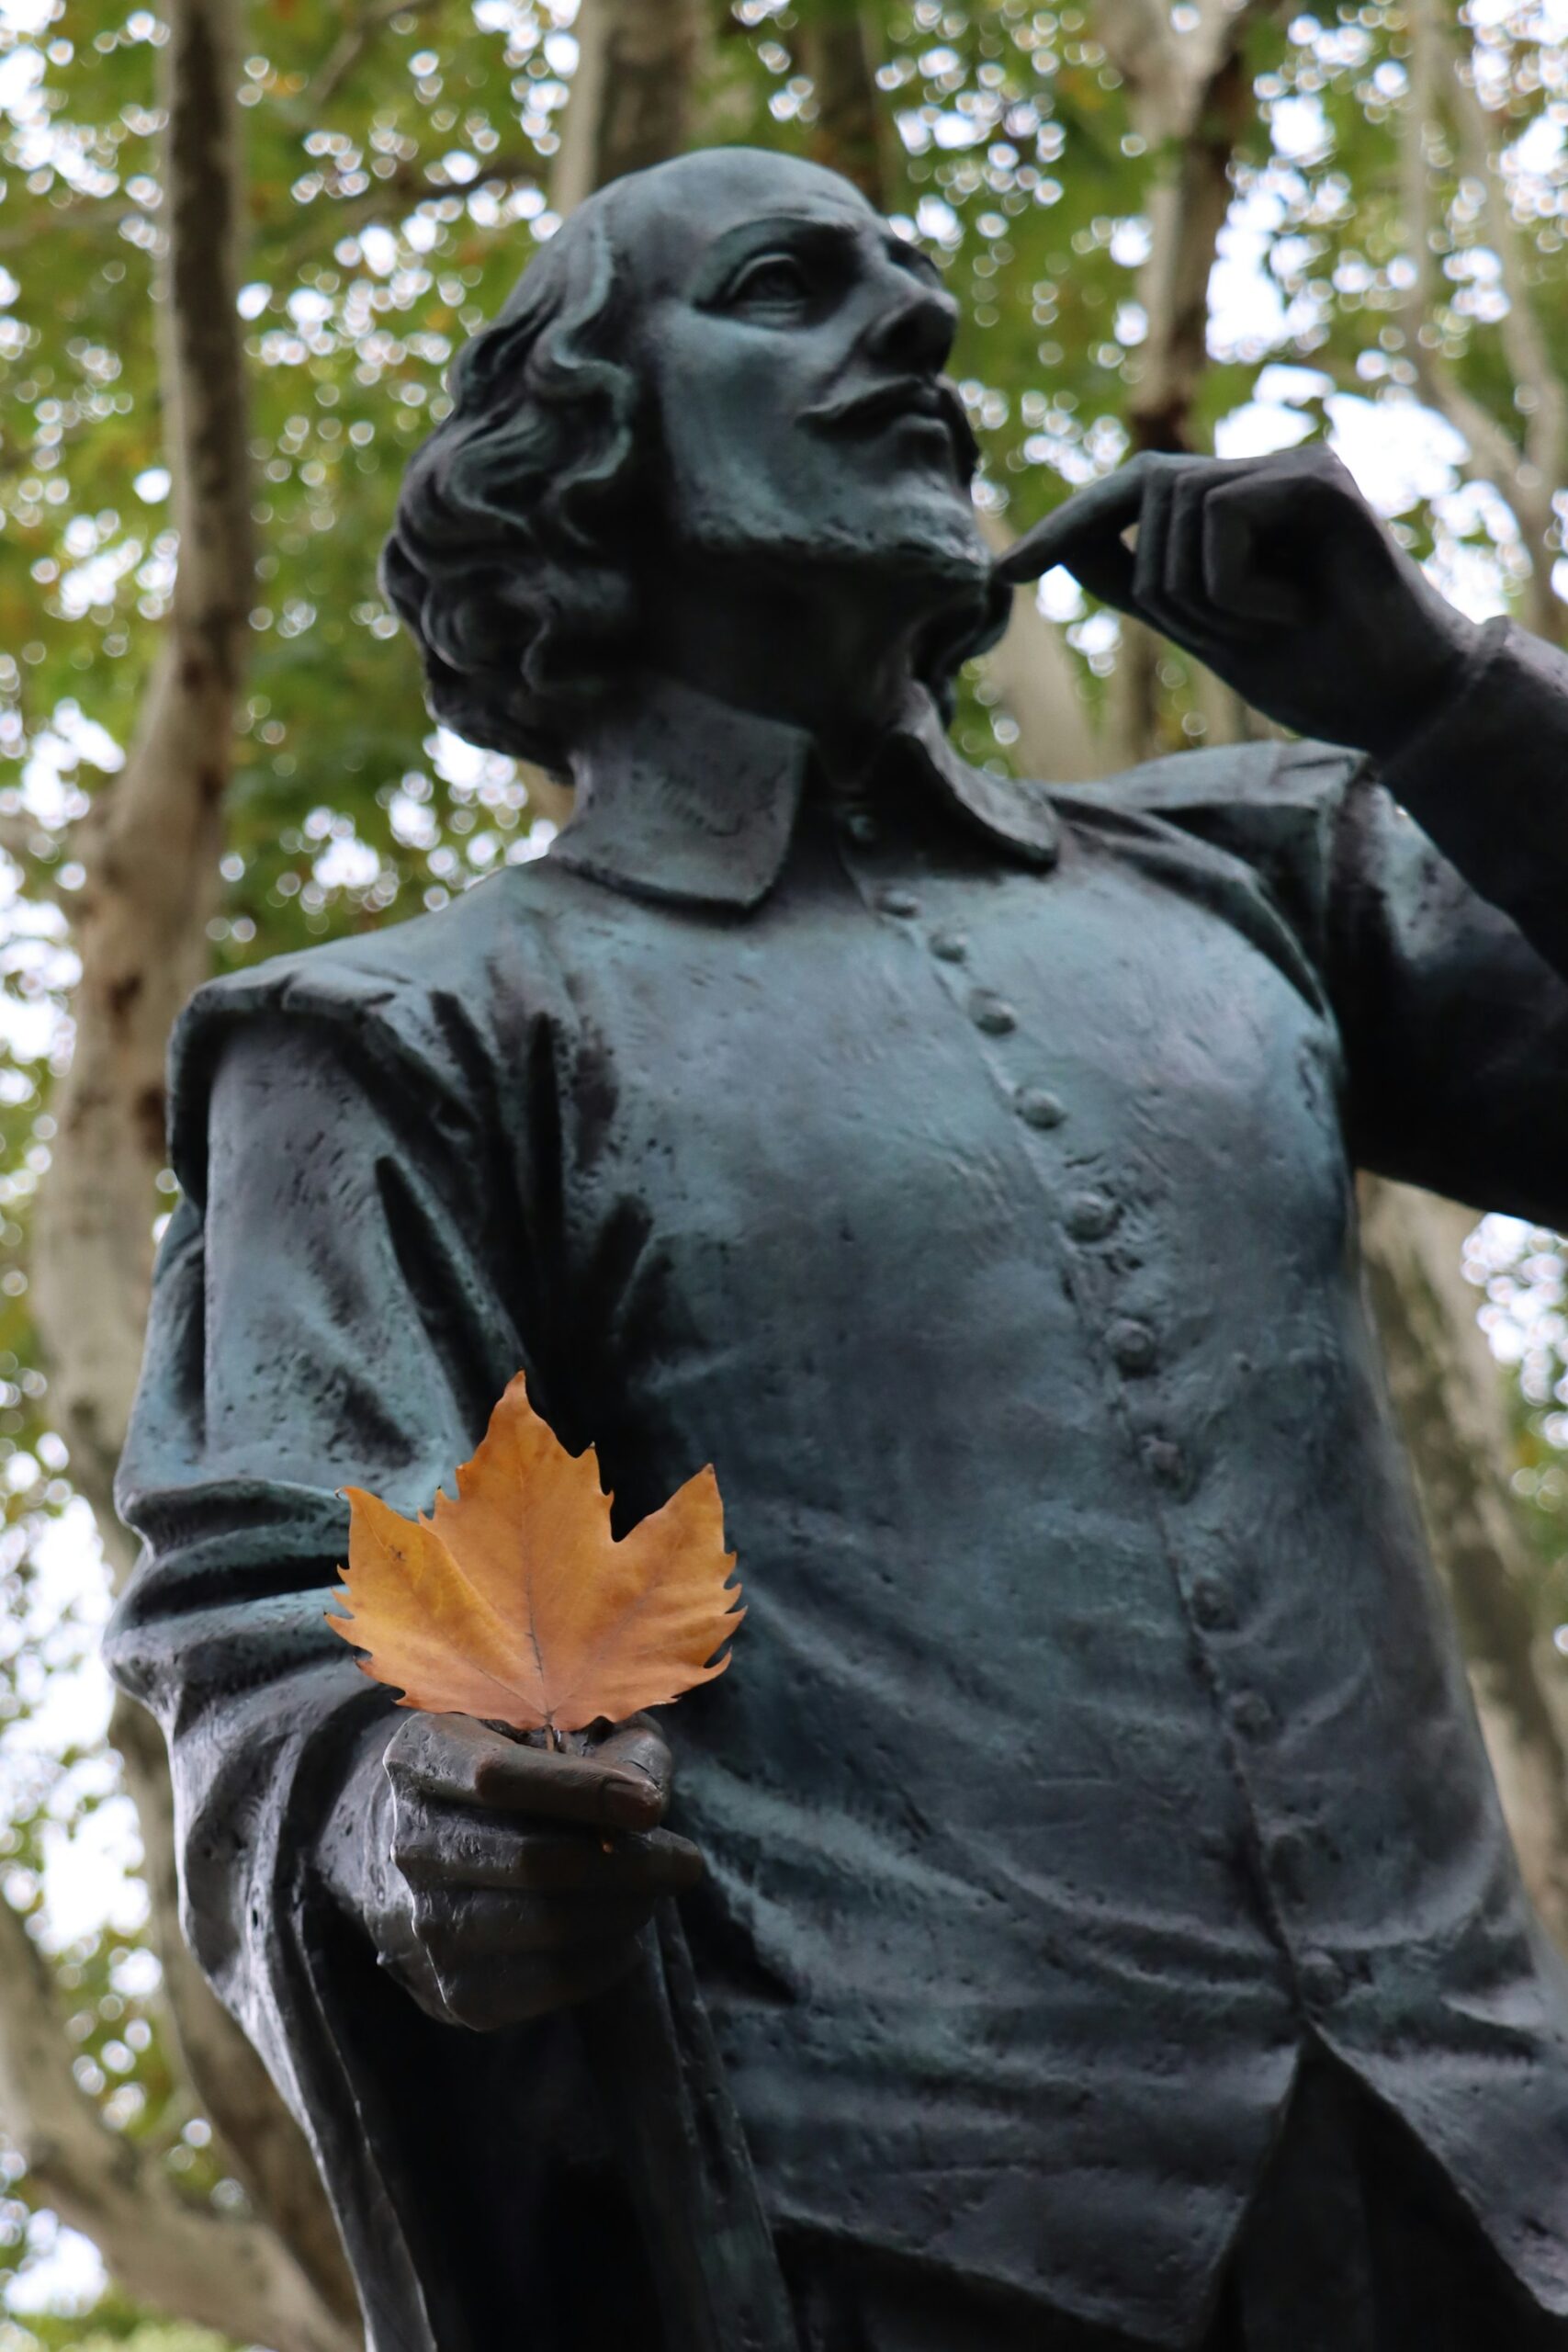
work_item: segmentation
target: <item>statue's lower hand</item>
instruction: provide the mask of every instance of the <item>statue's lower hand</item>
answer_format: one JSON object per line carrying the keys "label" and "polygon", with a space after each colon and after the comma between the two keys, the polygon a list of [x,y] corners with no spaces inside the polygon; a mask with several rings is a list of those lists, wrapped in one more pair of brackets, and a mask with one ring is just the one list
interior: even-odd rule
{"label": "statue's lower hand", "polygon": [[634,1961],[636,1937],[660,1896],[691,1887],[704,1868],[696,1847],[658,1826],[668,1806],[671,1777],[670,1749],[649,1717],[637,1716],[598,1743],[557,1751],[518,1743],[468,1717],[409,1713],[387,1745],[383,1763],[391,1796],[391,1902],[376,1935],[389,1964],[424,2008],[443,2020],[482,2030],[505,2026],[586,1998],[614,1984]]}
{"label": "statue's lower hand", "polygon": [[1011,548],[998,569],[1016,583],[1064,564],[1094,595],[1145,622],[1197,656],[1258,709],[1293,729],[1389,756],[1412,737],[1456,684],[1477,637],[1476,626],[1448,604],[1394,542],[1337,458],[1320,444],[1253,460],[1229,461],[1146,454],[1075,495]]}

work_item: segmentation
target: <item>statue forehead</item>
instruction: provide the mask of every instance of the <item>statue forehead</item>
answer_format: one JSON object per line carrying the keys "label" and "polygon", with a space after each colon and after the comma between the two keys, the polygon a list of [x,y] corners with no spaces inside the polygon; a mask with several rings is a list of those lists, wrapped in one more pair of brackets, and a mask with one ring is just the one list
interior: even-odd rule
{"label": "statue forehead", "polygon": [[778,216],[798,216],[841,220],[863,227],[879,225],[879,217],[859,190],[839,175],[803,160],[752,148],[704,150],[628,175],[603,192],[615,245],[638,278],[651,288],[677,277],[718,239],[750,220]]}

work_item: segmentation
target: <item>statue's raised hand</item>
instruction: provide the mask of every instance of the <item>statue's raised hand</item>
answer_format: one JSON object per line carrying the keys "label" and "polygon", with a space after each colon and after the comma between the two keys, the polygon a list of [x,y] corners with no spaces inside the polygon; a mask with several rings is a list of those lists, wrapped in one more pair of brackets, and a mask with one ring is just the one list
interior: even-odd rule
{"label": "statue's raised hand", "polygon": [[595,1745],[578,1736],[561,1752],[516,1742],[468,1717],[409,1712],[378,1760],[385,1789],[368,1819],[390,1843],[381,1869],[364,1871],[358,1908],[387,1963],[431,2015],[480,2030],[503,2026],[581,2000],[612,1985],[634,1961],[636,1937],[660,1896],[691,1887],[704,1868],[696,1847],[660,1827],[672,1782],[670,1749],[649,1717],[637,1716]]}
{"label": "statue's raised hand", "polygon": [[1411,738],[1456,684],[1477,636],[1476,627],[1449,605],[1392,538],[1341,463],[1320,444],[1253,460],[1229,461],[1145,454],[1074,496],[1010,548],[998,570],[1016,583],[1062,564],[1099,598],[1147,624],[1201,659],[1256,707],[1292,729],[1389,756]]}

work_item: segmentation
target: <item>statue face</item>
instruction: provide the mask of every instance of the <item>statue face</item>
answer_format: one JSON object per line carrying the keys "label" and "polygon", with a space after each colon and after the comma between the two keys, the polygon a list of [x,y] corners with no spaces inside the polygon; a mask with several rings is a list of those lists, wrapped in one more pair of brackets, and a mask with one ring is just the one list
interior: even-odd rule
{"label": "statue face", "polygon": [[751,150],[710,150],[639,175],[637,211],[615,220],[616,240],[638,285],[637,360],[655,394],[668,482],[668,526],[678,544],[709,554],[747,556],[772,565],[872,568],[939,591],[987,576],[990,561],[977,531],[967,486],[976,453],[957,392],[942,377],[957,311],[930,261],[898,237],[846,181],[814,166]]}

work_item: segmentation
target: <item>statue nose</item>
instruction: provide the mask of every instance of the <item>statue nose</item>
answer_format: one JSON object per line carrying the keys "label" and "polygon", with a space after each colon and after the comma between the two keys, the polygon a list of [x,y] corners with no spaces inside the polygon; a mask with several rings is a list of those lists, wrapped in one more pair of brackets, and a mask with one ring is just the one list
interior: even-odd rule
{"label": "statue nose", "polygon": [[955,335],[957,306],[945,293],[923,287],[903,289],[878,320],[869,337],[867,346],[871,356],[886,364],[913,372],[938,373],[945,364]]}

